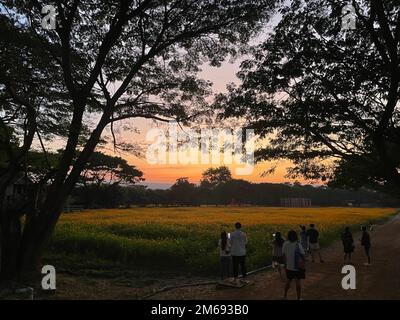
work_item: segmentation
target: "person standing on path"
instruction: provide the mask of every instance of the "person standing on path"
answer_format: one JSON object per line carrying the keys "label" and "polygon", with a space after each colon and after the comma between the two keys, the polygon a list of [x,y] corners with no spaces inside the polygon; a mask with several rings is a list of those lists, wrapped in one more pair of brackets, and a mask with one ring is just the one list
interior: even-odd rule
{"label": "person standing on path", "polygon": [[309,246],[308,237],[305,225],[300,225],[300,230],[301,228],[300,235],[300,242],[306,254],[309,250]]}
{"label": "person standing on path", "polygon": [[324,262],[321,255],[319,241],[319,233],[314,224],[310,224],[310,228],[311,229],[307,230],[307,234],[309,242],[309,248],[311,253],[312,261],[313,262],[315,262],[314,256],[317,252],[321,263],[323,263]]}
{"label": "person standing on path", "polygon": [[285,260],[286,266],[286,271],[287,281],[284,288],[284,299],[287,300],[287,294],[290,288],[292,280],[294,279],[296,283],[296,287],[297,299],[300,300],[301,298],[301,280],[305,278],[305,274],[304,259],[305,253],[303,248],[298,241],[297,233],[293,230],[288,232],[287,240],[283,245],[282,249]]}
{"label": "person standing on path", "polygon": [[238,279],[238,271],[240,266],[241,271],[243,278],[244,282],[246,277],[247,272],[246,267],[246,253],[247,237],[245,232],[241,231],[241,226],[239,221],[235,225],[235,231],[230,234],[231,250],[232,261],[233,263],[234,282],[237,283]]}
{"label": "person standing on path", "polygon": [[280,232],[276,232],[275,237],[275,238],[272,244],[273,248],[272,253],[272,266],[275,270],[276,267],[278,269],[281,280],[283,280],[282,274],[281,267],[284,266],[284,258],[283,254],[282,249],[283,244],[285,241],[282,237]]}
{"label": "person standing on path", "polygon": [[370,251],[371,245],[371,239],[366,227],[367,226],[363,226],[362,229],[362,233],[361,244],[364,248],[368,261],[365,265],[371,265]]}
{"label": "person standing on path", "polygon": [[341,237],[342,243],[343,243],[344,253],[344,263],[351,263],[351,256],[354,250],[354,242],[352,234],[349,227],[346,227],[344,232]]}
{"label": "person standing on path", "polygon": [[231,268],[232,262],[230,250],[231,250],[231,244],[230,240],[227,235],[226,231],[222,231],[221,234],[218,244],[220,255],[220,264],[221,276],[221,280],[231,277]]}

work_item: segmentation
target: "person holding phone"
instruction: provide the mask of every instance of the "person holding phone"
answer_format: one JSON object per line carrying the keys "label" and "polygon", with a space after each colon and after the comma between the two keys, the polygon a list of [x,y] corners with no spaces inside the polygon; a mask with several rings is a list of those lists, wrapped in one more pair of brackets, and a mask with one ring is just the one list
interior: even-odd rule
{"label": "person holding phone", "polygon": [[272,267],[277,269],[279,273],[281,280],[283,280],[282,274],[281,267],[284,266],[284,258],[282,250],[283,244],[285,241],[282,236],[280,232],[276,232],[274,236],[274,240],[272,244],[273,249],[272,252]]}
{"label": "person holding phone", "polygon": [[222,231],[218,243],[220,259],[220,264],[221,280],[223,280],[230,277],[231,275],[231,267],[232,263],[231,254],[230,249],[231,251],[231,243],[226,231]]}

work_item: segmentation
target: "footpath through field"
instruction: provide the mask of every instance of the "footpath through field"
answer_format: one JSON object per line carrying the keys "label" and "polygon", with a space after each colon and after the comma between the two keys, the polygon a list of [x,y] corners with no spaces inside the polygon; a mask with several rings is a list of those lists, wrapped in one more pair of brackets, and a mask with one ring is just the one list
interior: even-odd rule
{"label": "footpath through field", "polygon": [[[341,271],[343,264],[343,250],[341,242],[337,241],[329,247],[322,250],[322,254],[325,261],[322,265],[318,262],[313,263],[309,261],[306,265],[306,279],[303,284],[303,299],[400,299],[400,261],[399,257],[400,251],[400,214],[386,224],[375,227],[371,234],[372,246],[371,252],[372,260],[372,266],[363,265],[366,260],[363,249],[360,244],[360,233],[353,234],[356,247],[352,261],[356,269],[356,290],[343,290],[341,284],[342,276]],[[177,289],[155,295],[152,299],[281,299],[283,292],[283,284],[277,272],[261,272],[248,278],[256,284],[240,289],[232,289],[216,290],[215,285]],[[294,282],[287,298],[295,299]]]}

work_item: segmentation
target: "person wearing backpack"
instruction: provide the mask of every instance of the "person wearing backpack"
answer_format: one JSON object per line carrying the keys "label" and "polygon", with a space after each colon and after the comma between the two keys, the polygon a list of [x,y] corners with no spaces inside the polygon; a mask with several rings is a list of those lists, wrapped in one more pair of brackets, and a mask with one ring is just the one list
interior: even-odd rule
{"label": "person wearing backpack", "polygon": [[288,232],[287,239],[283,245],[282,250],[285,260],[287,281],[286,282],[284,290],[284,299],[287,299],[287,294],[290,288],[292,280],[295,280],[296,284],[296,288],[297,298],[299,301],[301,298],[301,280],[305,278],[305,252],[303,248],[299,242],[297,234],[293,229]]}

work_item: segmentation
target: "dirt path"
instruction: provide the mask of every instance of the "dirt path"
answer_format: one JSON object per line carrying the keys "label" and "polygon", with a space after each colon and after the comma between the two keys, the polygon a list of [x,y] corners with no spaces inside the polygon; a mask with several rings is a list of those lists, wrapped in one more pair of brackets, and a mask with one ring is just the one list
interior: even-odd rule
{"label": "dirt path", "polygon": [[[303,299],[400,299],[400,215],[384,225],[375,227],[371,235],[372,241],[372,266],[364,266],[365,258],[363,249],[360,245],[358,233],[354,235],[356,247],[353,259],[353,263],[356,269],[356,290],[345,290],[341,287],[343,259],[342,243],[338,241],[328,248],[321,250],[325,263],[315,263],[307,262],[306,267],[307,271],[303,289]],[[256,284],[240,289],[232,289],[216,290],[214,285],[173,290],[155,295],[152,299],[278,299],[282,297],[283,284],[276,272],[262,272],[249,277]],[[289,299],[295,299],[294,286],[289,293]]]}

